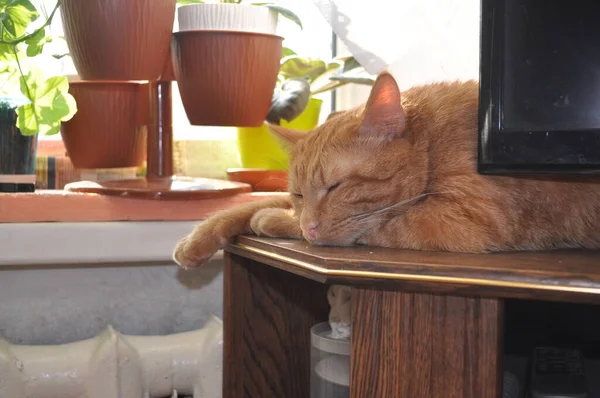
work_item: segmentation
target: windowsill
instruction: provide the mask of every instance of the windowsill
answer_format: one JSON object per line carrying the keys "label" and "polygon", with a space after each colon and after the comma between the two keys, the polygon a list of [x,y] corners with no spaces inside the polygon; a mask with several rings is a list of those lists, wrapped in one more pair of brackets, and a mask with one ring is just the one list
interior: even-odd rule
{"label": "windowsill", "polygon": [[30,223],[53,222],[73,223],[119,221],[197,221],[205,218],[214,212],[244,203],[256,201],[275,196],[287,195],[287,193],[267,193],[259,192],[240,194],[225,198],[197,200],[157,200],[125,198],[92,194],[80,194],[57,190],[42,190],[31,194],[0,194],[0,223]]}
{"label": "windowsill", "polygon": [[244,193],[225,198],[200,200],[153,200],[126,198],[89,194],[70,193],[65,191],[42,191],[30,194],[0,194],[0,267],[82,264],[96,265],[105,263],[136,264],[148,262],[170,263],[172,252],[178,241],[189,233],[199,221],[217,211],[245,203],[283,195],[288,193]]}
{"label": "windowsill", "polygon": [[163,221],[161,222],[81,222],[0,224],[0,269],[17,269],[23,267],[63,267],[71,265],[96,267],[105,264],[116,264],[132,266],[143,264],[172,264],[172,253],[178,241],[191,232],[198,221]]}

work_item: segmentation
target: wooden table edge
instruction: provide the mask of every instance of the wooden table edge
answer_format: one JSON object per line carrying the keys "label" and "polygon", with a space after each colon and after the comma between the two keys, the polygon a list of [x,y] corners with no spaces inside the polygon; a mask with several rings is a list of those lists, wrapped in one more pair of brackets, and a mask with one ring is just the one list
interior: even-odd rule
{"label": "wooden table edge", "polygon": [[251,259],[300,276],[308,278],[321,283],[356,285],[378,283],[400,285],[408,291],[423,292],[450,293],[461,296],[477,296],[495,298],[523,298],[553,301],[570,301],[596,304],[600,303],[600,288],[579,286],[560,285],[553,283],[543,283],[528,281],[523,282],[490,278],[472,277],[457,277],[432,274],[396,273],[373,271],[333,269],[302,259],[296,259],[279,253],[236,241],[226,247],[224,251]]}

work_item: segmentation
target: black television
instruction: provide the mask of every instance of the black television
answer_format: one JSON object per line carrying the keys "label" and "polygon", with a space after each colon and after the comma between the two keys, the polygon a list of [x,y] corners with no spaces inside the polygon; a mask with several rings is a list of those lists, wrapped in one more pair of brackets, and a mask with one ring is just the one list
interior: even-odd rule
{"label": "black television", "polygon": [[478,171],[485,174],[545,173],[600,174],[600,0],[481,0],[479,132]]}

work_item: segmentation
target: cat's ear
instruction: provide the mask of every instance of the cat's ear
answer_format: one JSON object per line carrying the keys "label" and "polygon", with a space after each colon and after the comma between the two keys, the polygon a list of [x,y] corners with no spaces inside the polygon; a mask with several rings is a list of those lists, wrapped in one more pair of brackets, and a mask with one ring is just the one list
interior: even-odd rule
{"label": "cat's ear", "polygon": [[301,139],[306,136],[306,132],[299,131],[281,126],[272,124],[268,124],[268,127],[272,134],[279,138],[280,141],[288,148],[292,146]]}
{"label": "cat's ear", "polygon": [[406,115],[401,103],[401,94],[398,86],[393,76],[387,72],[379,74],[373,86],[368,100],[364,110],[363,119],[358,130],[358,135],[367,138],[378,138],[385,139],[390,141],[403,135],[406,125]]}

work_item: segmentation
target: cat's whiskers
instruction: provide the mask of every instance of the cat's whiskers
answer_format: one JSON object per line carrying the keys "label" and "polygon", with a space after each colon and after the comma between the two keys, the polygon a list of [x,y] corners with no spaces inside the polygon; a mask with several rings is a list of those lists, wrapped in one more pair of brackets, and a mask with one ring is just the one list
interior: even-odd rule
{"label": "cat's whiskers", "polygon": [[[331,227],[334,227],[327,233],[330,235],[336,235],[340,231],[345,231],[350,224],[354,231],[355,230],[362,225],[367,224],[373,224],[373,222],[380,222],[387,218],[391,219],[397,216],[397,214],[387,214],[387,212],[420,199],[431,195],[453,193],[452,191],[448,191],[444,192],[432,192],[420,194],[400,202],[372,211],[357,214],[341,220]],[[359,233],[355,240],[363,234]],[[375,217],[379,217],[376,220]]]}
{"label": "cat's whiskers", "polygon": [[353,215],[350,217],[356,220],[361,220],[370,217],[375,216],[388,211],[396,209],[398,207],[402,206],[420,199],[430,195],[434,193],[425,193],[407,199],[403,201],[378,209],[374,210]]}
{"label": "cat's whiskers", "polygon": [[356,221],[364,220],[374,216],[380,215],[389,211],[413,202],[428,196],[452,193],[454,193],[450,191],[446,192],[428,192],[414,196],[405,200],[382,208],[371,211],[366,212],[353,215],[350,218]]}

